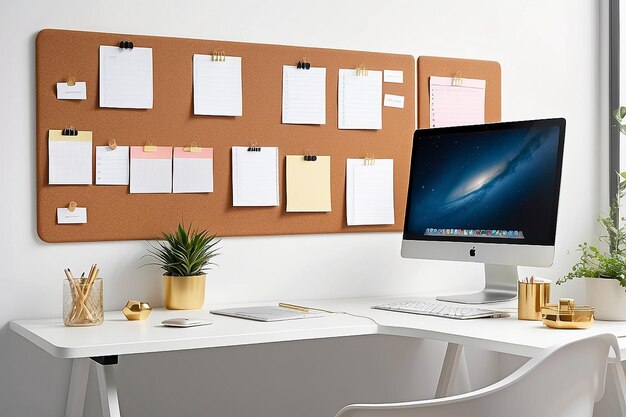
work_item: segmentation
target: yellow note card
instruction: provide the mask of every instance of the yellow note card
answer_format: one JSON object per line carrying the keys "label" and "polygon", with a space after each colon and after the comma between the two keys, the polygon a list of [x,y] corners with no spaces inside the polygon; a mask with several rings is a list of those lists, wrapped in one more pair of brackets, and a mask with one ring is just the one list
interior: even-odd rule
{"label": "yellow note card", "polygon": [[304,155],[286,155],[286,164],[287,212],[331,212],[330,162],[330,156],[317,156],[315,161],[308,161],[304,159]]}

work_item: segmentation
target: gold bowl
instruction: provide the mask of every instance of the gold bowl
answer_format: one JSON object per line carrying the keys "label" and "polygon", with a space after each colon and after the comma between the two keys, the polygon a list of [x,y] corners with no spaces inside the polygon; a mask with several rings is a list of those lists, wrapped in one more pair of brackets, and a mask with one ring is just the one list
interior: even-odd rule
{"label": "gold bowl", "polygon": [[129,300],[125,306],[122,311],[128,320],[145,320],[151,314],[152,308],[148,302],[145,302],[133,300]]}
{"label": "gold bowl", "polygon": [[559,304],[548,304],[542,308],[542,321],[547,327],[562,329],[586,329],[591,327],[594,321],[594,307],[583,305],[575,305],[573,299],[559,299]]}

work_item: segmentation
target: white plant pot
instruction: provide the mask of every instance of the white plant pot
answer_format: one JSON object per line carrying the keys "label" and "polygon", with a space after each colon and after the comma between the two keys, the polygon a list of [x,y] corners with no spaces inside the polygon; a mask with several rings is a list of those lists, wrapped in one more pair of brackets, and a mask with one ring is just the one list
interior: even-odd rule
{"label": "white plant pot", "polygon": [[626,288],[622,287],[618,281],[614,279],[598,278],[584,278],[585,280],[587,303],[594,307],[594,316],[596,320],[622,321],[626,320]]}

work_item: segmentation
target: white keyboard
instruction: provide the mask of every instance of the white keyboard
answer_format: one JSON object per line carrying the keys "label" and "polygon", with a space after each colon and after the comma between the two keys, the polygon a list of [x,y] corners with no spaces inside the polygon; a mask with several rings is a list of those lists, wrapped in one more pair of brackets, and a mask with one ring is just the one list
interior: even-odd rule
{"label": "white keyboard", "polygon": [[465,306],[461,305],[457,306],[442,303],[419,301],[405,301],[373,306],[372,308],[376,309],[416,314],[427,315],[449,318],[460,319],[490,318],[509,317],[509,313]]}

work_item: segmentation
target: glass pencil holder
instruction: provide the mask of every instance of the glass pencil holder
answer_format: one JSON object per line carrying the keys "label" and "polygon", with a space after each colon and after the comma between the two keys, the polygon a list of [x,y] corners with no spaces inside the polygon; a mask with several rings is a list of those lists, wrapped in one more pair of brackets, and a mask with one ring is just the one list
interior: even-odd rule
{"label": "glass pencil holder", "polygon": [[103,285],[101,277],[89,282],[85,279],[81,279],[65,280],[63,286],[63,321],[66,326],[77,327],[93,326],[102,324],[104,318],[103,299]]}
{"label": "glass pencil holder", "polygon": [[538,282],[524,282],[518,281],[518,320],[533,320],[540,321],[542,318],[542,308],[546,306],[550,300],[550,280],[542,280]]}

